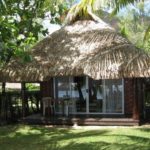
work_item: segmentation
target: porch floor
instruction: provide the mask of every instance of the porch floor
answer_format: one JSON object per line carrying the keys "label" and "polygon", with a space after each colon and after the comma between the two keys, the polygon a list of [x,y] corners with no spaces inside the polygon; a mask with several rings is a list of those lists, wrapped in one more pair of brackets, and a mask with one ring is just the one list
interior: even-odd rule
{"label": "porch floor", "polygon": [[45,117],[40,114],[36,114],[28,116],[21,120],[25,123],[30,124],[36,124],[53,125],[76,125],[74,124],[81,125],[89,125],[112,126],[132,126],[139,125],[139,120],[134,120],[131,118],[108,118],[96,116],[82,116],[84,115],[78,116],[67,116],[69,117],[63,116],[57,116]]}

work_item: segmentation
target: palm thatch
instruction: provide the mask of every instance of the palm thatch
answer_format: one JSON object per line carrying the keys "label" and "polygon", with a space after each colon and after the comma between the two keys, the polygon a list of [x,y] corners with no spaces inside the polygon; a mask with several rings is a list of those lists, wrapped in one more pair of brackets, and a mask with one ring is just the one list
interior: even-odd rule
{"label": "palm thatch", "polygon": [[58,76],[73,76],[86,75],[91,77],[95,79],[114,78],[131,77],[150,77],[150,59],[149,55],[143,52],[138,49],[133,45],[125,38],[120,35],[113,29],[108,25],[103,22],[98,22],[87,20],[81,20],[83,21],[78,21],[71,25],[68,25],[63,27],[38,43],[32,50],[31,55],[33,59],[31,63],[22,64],[19,59],[12,59],[4,68],[0,70],[0,81],[6,82],[27,81],[40,81],[47,80],[51,77]]}

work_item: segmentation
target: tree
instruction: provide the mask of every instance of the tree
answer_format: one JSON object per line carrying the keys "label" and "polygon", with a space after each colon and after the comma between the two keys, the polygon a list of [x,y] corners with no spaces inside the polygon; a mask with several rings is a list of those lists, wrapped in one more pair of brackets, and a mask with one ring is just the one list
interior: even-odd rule
{"label": "tree", "polygon": [[149,39],[145,40],[146,41],[140,40],[144,38],[144,35],[148,25],[150,24],[150,17],[148,11],[147,12],[144,8],[144,4],[143,2],[139,2],[133,7],[127,7],[127,10],[124,11],[127,12],[123,14],[118,16],[119,20],[120,20],[120,24],[119,25],[121,29],[121,33],[127,37],[128,37],[128,39],[138,47],[147,51],[150,51],[150,41]]}
{"label": "tree", "polygon": [[56,0],[58,1],[52,0],[11,0],[13,1],[7,0],[1,0],[0,3],[0,61],[2,66],[4,62],[8,62],[12,56],[14,56],[21,57],[23,61],[29,61],[32,59],[29,53],[31,46],[39,40],[39,34],[45,35],[49,32],[47,30],[43,28],[42,22],[43,20],[46,16],[48,13],[50,16],[50,21],[54,23],[61,23],[61,16],[66,10],[68,6],[68,2],[63,0]]}
{"label": "tree", "polygon": [[[39,34],[46,35],[48,31],[43,28],[42,21],[48,14],[52,23],[57,23],[61,24],[64,17],[68,11],[68,10],[76,0],[11,0],[13,1],[7,0],[1,0],[0,3],[0,61],[2,66],[3,62],[8,62],[12,56],[16,56],[21,57],[23,61],[29,61],[32,59],[29,53],[31,46],[36,43],[39,39]],[[118,13],[119,9],[129,4],[134,3],[140,0],[82,0],[70,9],[69,14],[66,20],[66,23],[71,23],[78,19],[91,18],[98,21],[98,17],[92,13],[95,9],[96,5],[99,9],[102,8],[114,8],[113,13]],[[146,34],[145,39],[147,39],[150,28],[148,28]]]}
{"label": "tree", "polygon": [[[143,2],[148,0],[81,0],[81,1],[70,9],[69,14],[66,19],[66,24],[70,24],[77,20],[87,19],[89,18],[95,20],[99,19],[91,12],[94,12],[95,7],[98,7],[98,9],[104,8],[111,9],[109,8],[113,9],[112,14],[113,15],[117,14],[121,8],[125,7],[130,4],[135,4],[137,2]],[[145,33],[145,38],[143,39],[147,39],[149,37],[150,29],[150,24]]]}

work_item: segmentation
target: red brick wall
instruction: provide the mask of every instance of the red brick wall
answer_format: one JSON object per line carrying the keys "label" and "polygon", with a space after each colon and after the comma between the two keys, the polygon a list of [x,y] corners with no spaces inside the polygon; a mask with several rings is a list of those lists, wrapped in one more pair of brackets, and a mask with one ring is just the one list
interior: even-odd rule
{"label": "red brick wall", "polygon": [[51,79],[48,81],[41,82],[41,93],[42,97],[53,97],[54,94],[53,89],[53,79]]}
{"label": "red brick wall", "polygon": [[125,106],[124,104],[125,108],[125,115],[127,116],[131,116],[132,118],[133,106],[133,102],[135,97],[134,94],[134,84],[133,79],[124,79],[124,102]]}

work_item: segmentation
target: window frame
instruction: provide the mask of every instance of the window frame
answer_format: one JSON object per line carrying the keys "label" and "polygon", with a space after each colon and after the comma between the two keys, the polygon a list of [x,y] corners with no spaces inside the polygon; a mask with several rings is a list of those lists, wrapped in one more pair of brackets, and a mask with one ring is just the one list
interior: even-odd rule
{"label": "window frame", "polygon": [[[125,107],[124,92],[124,80],[122,77],[121,81],[122,79],[122,111],[117,113],[114,113],[106,112],[106,107],[107,106],[103,106],[103,110],[102,112],[90,112],[89,109],[89,91],[88,93],[89,89],[89,77],[87,76],[85,76],[86,80],[86,85],[85,83],[86,87],[86,92],[87,90],[86,95],[86,111],[84,112],[80,112],[70,113],[74,115],[82,114],[85,115],[83,114],[88,115],[88,114],[91,115],[89,114],[94,115],[101,115],[99,114],[106,115],[123,115],[125,111],[125,110],[124,106]],[[56,85],[57,81],[56,83],[56,78],[60,78],[58,77],[53,77],[53,87],[54,91],[53,89],[54,94],[54,98],[56,98]],[[70,82],[73,77],[74,76],[72,76],[68,76],[69,80]],[[103,86],[105,87],[105,79],[102,79],[103,84],[104,84]],[[104,87],[103,89],[103,93],[105,96],[105,89]],[[104,97],[104,105],[106,105],[106,100]],[[57,114],[61,114],[61,112],[54,112]],[[104,108],[105,107],[105,110]]]}

